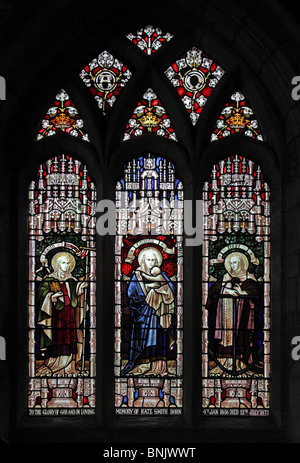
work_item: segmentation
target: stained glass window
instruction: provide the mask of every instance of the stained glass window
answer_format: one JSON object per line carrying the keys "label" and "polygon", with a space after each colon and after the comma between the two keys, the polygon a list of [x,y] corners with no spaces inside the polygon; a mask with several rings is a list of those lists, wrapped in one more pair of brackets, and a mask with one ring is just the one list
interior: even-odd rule
{"label": "stained glass window", "polygon": [[95,245],[95,225],[96,191],[84,164],[68,155],[63,154],[48,160],[39,166],[35,179],[31,182],[29,190],[29,298],[28,313],[29,335],[29,350],[28,409],[30,415],[79,415],[95,414],[95,326],[96,320],[95,291],[95,266],[96,262]]}
{"label": "stained glass window", "polygon": [[155,28],[151,25],[140,29],[135,33],[128,33],[127,38],[131,41],[142,51],[148,55],[151,55],[161,48],[163,44],[170,41],[174,36],[168,32],[164,32],[159,28]]}
{"label": "stained glass window", "polygon": [[150,154],[146,157],[141,157],[128,162],[124,168],[124,177],[118,182],[116,190],[117,220],[117,229],[115,253],[115,395],[115,409],[117,415],[177,415],[182,413],[183,393],[182,379],[183,357],[183,233],[183,185],[177,178],[173,164],[164,159]]}
{"label": "stained glass window", "polygon": [[127,124],[123,140],[126,140],[150,132],[177,141],[176,135],[172,124],[160,100],[150,87],[145,93],[142,100],[139,102]]}
{"label": "stained glass window", "polygon": [[97,56],[99,57],[94,59],[80,72],[80,76],[85,85],[87,86],[97,102],[100,109],[102,110],[103,114],[107,114],[109,110],[114,104],[118,96],[132,75],[131,71],[118,59],[113,56],[109,51],[104,51]]}
{"label": "stained glass window", "polygon": [[218,83],[225,71],[211,58],[207,54],[195,47],[194,47],[174,63],[164,72],[177,91],[191,119],[193,126],[197,123],[203,108],[213,89]]}
{"label": "stained glass window", "polygon": [[210,415],[268,416],[270,401],[270,341],[270,190],[259,165],[243,156],[235,155],[214,164],[210,177],[204,186],[203,198],[204,202],[203,285],[203,354],[202,358],[203,388],[203,414]]}
{"label": "stained glass window", "polygon": [[56,96],[52,104],[43,118],[39,127],[37,136],[37,140],[41,139],[46,136],[54,135],[61,131],[84,140],[89,141],[88,134],[84,123],[77,109],[67,93],[64,89],[61,89]]}
{"label": "stained glass window", "polygon": [[211,136],[211,142],[233,134],[238,133],[262,141],[263,139],[262,131],[254,112],[249,103],[242,93],[240,91],[236,91],[231,96],[231,98],[222,111],[217,121]]}

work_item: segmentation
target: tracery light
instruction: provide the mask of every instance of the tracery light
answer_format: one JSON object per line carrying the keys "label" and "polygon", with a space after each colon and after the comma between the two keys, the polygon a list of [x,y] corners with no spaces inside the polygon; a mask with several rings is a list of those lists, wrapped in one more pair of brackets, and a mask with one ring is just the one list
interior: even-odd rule
{"label": "tracery light", "polygon": [[142,51],[148,55],[154,54],[157,50],[161,48],[163,44],[170,41],[174,36],[168,32],[164,32],[159,28],[155,28],[149,24],[146,28],[141,28],[135,33],[129,33],[126,37],[131,41]]}
{"label": "tracery light", "polygon": [[30,416],[81,415],[95,414],[95,385],[96,347],[95,340],[96,318],[96,290],[95,271],[96,267],[95,230],[96,190],[85,165],[68,155],[63,154],[49,159],[39,166],[37,175],[30,185],[29,192],[29,281],[28,314],[29,339],[28,356],[28,412]]}
{"label": "tracery light", "polygon": [[152,133],[177,141],[177,139],[173,125],[165,110],[160,100],[150,87],[145,93],[142,100],[138,104],[127,124],[123,139],[124,141],[146,133]]}
{"label": "tracery light", "polygon": [[263,141],[262,131],[254,112],[248,101],[240,91],[236,91],[231,96],[231,98],[222,111],[217,121],[211,136],[211,142],[233,134],[238,133],[242,134],[251,138],[254,138],[258,140]]}
{"label": "tracery light", "polygon": [[124,167],[124,177],[118,182],[116,192],[117,220],[117,231],[115,247],[115,412],[119,415],[177,415],[182,413],[183,395],[182,371],[183,365],[183,237],[182,233],[183,221],[183,185],[176,177],[174,166],[165,159],[150,154],[146,157],[141,157],[128,162]]}
{"label": "tracery light", "polygon": [[234,155],[215,164],[212,169],[211,174],[203,189],[204,216],[203,269],[202,294],[203,337],[202,370],[202,406],[204,415],[221,416],[237,415],[244,416],[268,416],[270,406],[270,188],[263,176],[260,166],[244,156]]}
{"label": "tracery light", "polygon": [[87,86],[97,102],[104,115],[107,114],[114,104],[118,96],[132,75],[131,71],[122,62],[107,51],[104,51],[97,56],[99,57],[94,59],[80,72],[80,76],[85,85]]}
{"label": "tracery light", "polygon": [[56,97],[52,104],[43,118],[40,125],[36,139],[39,140],[46,136],[55,135],[61,131],[78,138],[82,138],[84,140],[89,141],[87,130],[78,110],[66,91],[62,88],[56,96]]}
{"label": "tracery light", "polygon": [[203,109],[213,89],[218,83],[225,72],[216,62],[205,53],[194,46],[184,55],[173,63],[165,72],[166,75],[177,91],[189,115],[193,125],[196,124]]}

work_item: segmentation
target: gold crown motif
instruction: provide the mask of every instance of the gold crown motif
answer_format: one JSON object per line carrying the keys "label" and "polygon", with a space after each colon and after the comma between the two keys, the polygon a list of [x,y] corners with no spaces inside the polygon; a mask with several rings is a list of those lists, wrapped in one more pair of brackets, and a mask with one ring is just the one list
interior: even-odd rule
{"label": "gold crown motif", "polygon": [[243,115],[239,114],[236,114],[227,119],[227,122],[230,127],[231,128],[238,131],[241,129],[242,129],[247,125],[247,121]]}
{"label": "gold crown motif", "polygon": [[67,115],[63,113],[60,114],[53,119],[52,120],[53,125],[57,128],[59,128],[63,130],[67,128],[72,126],[75,122],[75,120],[71,118]]}
{"label": "gold crown motif", "polygon": [[150,131],[153,129],[151,128],[158,126],[161,120],[162,119],[156,116],[156,115],[149,111],[150,112],[145,113],[142,117],[138,119],[139,123],[144,127],[145,127]]}

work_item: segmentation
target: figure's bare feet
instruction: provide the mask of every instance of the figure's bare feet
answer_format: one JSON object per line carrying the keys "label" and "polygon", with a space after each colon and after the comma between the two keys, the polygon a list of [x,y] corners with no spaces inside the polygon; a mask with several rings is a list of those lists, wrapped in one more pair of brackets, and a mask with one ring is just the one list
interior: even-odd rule
{"label": "figure's bare feet", "polygon": [[130,374],[135,375],[142,375],[147,374],[147,373],[149,370],[149,365],[142,364],[137,366],[130,372]]}
{"label": "figure's bare feet", "polygon": [[156,370],[150,369],[145,373],[145,376],[157,376],[157,374]]}
{"label": "figure's bare feet", "polygon": [[46,365],[42,365],[36,372],[36,376],[48,376],[52,375],[52,372],[50,368]]}
{"label": "figure's bare feet", "polygon": [[76,376],[79,372],[79,370],[77,369],[72,369],[74,368],[70,369],[67,371],[66,372],[67,375],[72,375],[76,374]]}

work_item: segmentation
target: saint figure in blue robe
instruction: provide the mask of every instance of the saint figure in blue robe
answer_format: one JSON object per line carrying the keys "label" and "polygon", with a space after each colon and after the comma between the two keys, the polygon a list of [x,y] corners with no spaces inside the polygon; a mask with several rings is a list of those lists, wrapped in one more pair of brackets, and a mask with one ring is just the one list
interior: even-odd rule
{"label": "saint figure in blue robe", "polygon": [[[135,272],[129,284],[128,288],[129,306],[131,310],[132,329],[131,334],[129,357],[129,361],[121,372],[121,376],[124,376],[134,369],[136,374],[160,376],[166,376],[169,374],[167,370],[167,354],[168,350],[175,342],[174,330],[172,324],[172,315],[175,309],[175,289],[174,285],[166,273],[160,270],[160,266],[162,262],[162,256],[159,250],[153,247],[147,247],[140,252],[138,258],[139,266]],[[151,365],[145,373],[145,369],[139,369],[138,365]]]}

